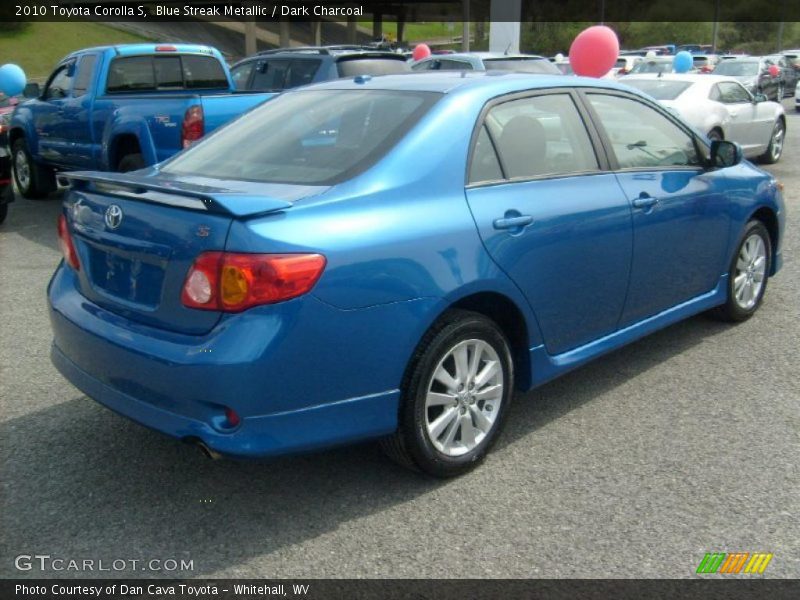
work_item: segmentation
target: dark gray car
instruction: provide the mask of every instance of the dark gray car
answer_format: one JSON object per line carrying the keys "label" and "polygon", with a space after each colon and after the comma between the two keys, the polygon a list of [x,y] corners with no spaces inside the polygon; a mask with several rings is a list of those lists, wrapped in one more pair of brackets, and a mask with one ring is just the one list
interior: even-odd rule
{"label": "dark gray car", "polygon": [[765,94],[769,100],[780,101],[785,93],[785,81],[779,76],[773,76],[769,71],[769,67],[775,63],[766,57],[747,57],[721,61],[714,70],[714,74],[734,77],[753,94]]}

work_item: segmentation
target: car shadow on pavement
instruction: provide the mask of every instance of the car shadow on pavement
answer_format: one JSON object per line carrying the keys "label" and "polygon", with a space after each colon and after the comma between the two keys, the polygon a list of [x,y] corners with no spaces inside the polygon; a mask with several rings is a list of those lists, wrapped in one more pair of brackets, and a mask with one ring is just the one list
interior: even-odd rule
{"label": "car shadow on pavement", "polygon": [[15,201],[10,204],[6,220],[0,227],[0,232],[9,233],[15,233],[34,243],[47,247],[60,253],[57,232],[57,220],[61,210],[61,203],[63,196],[60,192],[53,193],[48,198],[39,200],[27,200],[15,191]]}
{"label": "car shadow on pavement", "polygon": [[[480,477],[479,472],[454,481],[439,481],[404,470],[385,459],[375,444],[365,444],[308,455],[249,462],[207,460],[194,448],[132,423],[82,396],[74,395],[71,400],[3,422],[0,426],[0,450],[2,454],[2,526],[0,532],[0,576],[108,576],[97,572],[20,572],[14,569],[13,556],[38,553],[67,558],[168,558],[194,560],[194,573],[114,572],[115,576],[209,575],[333,531],[349,521],[368,517],[451,484],[469,489],[471,477]],[[509,445],[533,435],[550,422],[613,389],[634,374],[642,372],[727,329],[725,325],[699,317],[664,330],[515,400],[505,431],[493,452],[503,454]],[[277,574],[259,573],[266,578]]]}

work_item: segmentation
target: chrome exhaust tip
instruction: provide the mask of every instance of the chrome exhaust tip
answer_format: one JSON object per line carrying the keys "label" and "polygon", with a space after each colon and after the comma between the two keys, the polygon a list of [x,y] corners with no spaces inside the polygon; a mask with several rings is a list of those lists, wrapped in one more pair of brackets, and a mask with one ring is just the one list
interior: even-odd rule
{"label": "chrome exhaust tip", "polygon": [[188,438],[183,441],[194,446],[207,458],[211,460],[220,460],[222,457],[222,455],[208,447],[203,441],[198,438]]}

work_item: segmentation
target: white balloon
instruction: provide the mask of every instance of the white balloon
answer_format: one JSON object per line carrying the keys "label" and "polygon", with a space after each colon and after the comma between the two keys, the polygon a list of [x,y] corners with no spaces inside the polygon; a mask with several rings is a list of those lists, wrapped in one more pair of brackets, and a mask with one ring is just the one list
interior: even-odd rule
{"label": "white balloon", "polygon": [[564,60],[565,56],[561,53],[557,53],[555,56],[556,61],[560,62]]}
{"label": "white balloon", "polygon": [[655,58],[657,55],[655,51],[654,50],[650,50],[646,53],[645,57],[649,59],[651,58]]}

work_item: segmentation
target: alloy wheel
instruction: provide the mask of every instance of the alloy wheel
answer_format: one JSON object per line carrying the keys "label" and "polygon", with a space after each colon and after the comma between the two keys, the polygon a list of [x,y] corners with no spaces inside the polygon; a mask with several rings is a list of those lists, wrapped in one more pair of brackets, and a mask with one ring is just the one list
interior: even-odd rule
{"label": "alloy wheel", "polygon": [[470,339],[458,343],[446,353],[435,369],[428,384],[425,402],[425,426],[430,441],[439,452],[452,457],[461,456],[473,450],[483,442],[496,423],[504,390],[504,379],[502,363],[495,349],[484,340]]}
{"label": "alloy wheel", "polygon": [[15,171],[18,184],[22,190],[26,190],[30,187],[31,169],[26,153],[21,149],[17,151],[15,158]]}
{"label": "alloy wheel", "polygon": [[771,148],[771,157],[773,161],[777,161],[781,156],[783,147],[785,128],[779,120],[774,127]]}
{"label": "alloy wheel", "polygon": [[737,305],[744,310],[750,310],[758,302],[764,283],[767,262],[766,247],[762,238],[759,234],[753,233],[745,240],[740,249],[736,265],[736,274],[734,280],[734,293]]}

